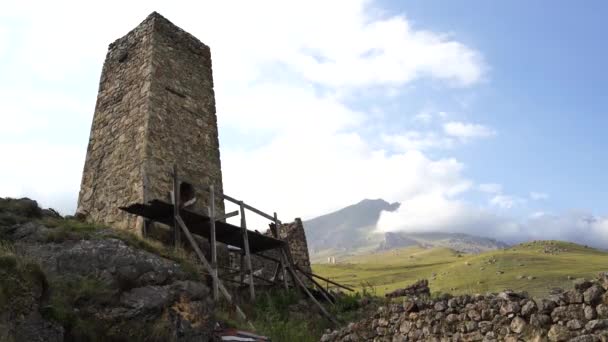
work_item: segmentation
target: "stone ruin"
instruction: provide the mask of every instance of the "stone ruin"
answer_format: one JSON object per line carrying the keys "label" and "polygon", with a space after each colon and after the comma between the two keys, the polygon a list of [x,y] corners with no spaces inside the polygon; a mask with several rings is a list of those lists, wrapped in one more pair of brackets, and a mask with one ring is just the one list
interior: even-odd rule
{"label": "stone ruin", "polygon": [[[86,216],[88,220],[142,233],[143,221],[118,209],[132,203],[145,203],[152,199],[168,200],[173,187],[171,175],[173,164],[177,164],[180,177],[208,185],[213,184],[217,192],[222,192],[222,178],[210,48],[195,37],[177,27],[155,11],[133,30],[110,45],[103,67],[79,195],[77,213]],[[196,208],[206,208],[208,195],[188,190],[188,184],[184,183],[181,190],[187,196],[197,198]],[[224,211],[224,202],[218,199],[215,207],[220,216]]]}
{"label": "stone ruin", "polygon": [[520,293],[507,290],[497,294],[453,296],[446,294],[432,300],[413,297],[404,298],[403,304],[391,304],[380,307],[374,315],[358,322],[350,323],[347,327],[327,333],[322,337],[321,342],[344,341],[454,341],[562,341],[585,342],[608,342],[608,272],[599,274],[594,281],[580,280],[574,282],[574,288],[569,290],[553,289],[550,295],[544,298],[533,298],[524,293]]}
{"label": "stone ruin", "polygon": [[[173,184],[171,175],[173,164],[177,165],[179,177],[186,180],[180,187],[183,202],[196,199],[191,209],[205,212],[208,202],[208,194],[200,192],[196,185],[213,185],[216,192],[223,192],[222,176],[210,48],[195,37],[181,29],[154,11],[139,25],[125,36],[110,44],[102,71],[79,195],[77,214],[85,217],[89,221],[101,223],[142,234],[144,223],[142,219],[118,209],[133,203],[145,203],[155,198],[171,203]],[[279,229],[279,238],[288,241],[295,263],[310,274],[311,270],[304,227],[300,218],[293,223],[285,224]],[[224,201],[216,195],[216,216],[224,215]],[[269,268],[267,260],[254,256],[256,268]],[[221,264],[228,264],[228,252],[220,248],[218,257]],[[239,269],[241,263],[231,260],[230,264]],[[208,243],[201,241],[202,247],[208,254]]]}
{"label": "stone ruin", "polygon": [[[312,273],[312,271],[305,232],[301,218],[296,218],[294,222],[281,224],[278,232],[278,238],[287,242],[289,249],[295,265],[300,268],[305,272]],[[253,254],[252,259],[254,273],[267,279],[272,278],[276,269],[276,263],[258,255]],[[240,268],[240,252],[235,250],[231,250],[230,257],[230,268]],[[278,251],[274,250],[271,250],[259,253],[264,256],[276,259],[280,259],[280,255]],[[271,227],[264,234],[272,237]],[[303,278],[305,285],[312,285],[308,279]]]}
{"label": "stone ruin", "polygon": [[286,241],[289,247],[295,265],[296,265],[306,272],[312,273],[311,265],[305,232],[301,218],[296,218],[294,222],[286,224],[282,224],[278,232],[279,239]]}

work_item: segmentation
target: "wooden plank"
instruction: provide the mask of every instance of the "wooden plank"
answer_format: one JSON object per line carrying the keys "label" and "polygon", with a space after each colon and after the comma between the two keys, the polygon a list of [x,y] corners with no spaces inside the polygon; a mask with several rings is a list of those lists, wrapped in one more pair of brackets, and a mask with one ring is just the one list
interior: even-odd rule
{"label": "wooden plank", "polygon": [[[180,201],[180,190],[178,174],[177,168],[177,164],[173,164],[173,197],[174,217],[179,217]],[[174,222],[173,233],[173,242],[176,249],[181,245],[181,237],[178,225]]]}
{"label": "wooden plank", "polygon": [[240,206],[241,221],[241,225],[243,232],[244,245],[245,255],[245,260],[246,260],[249,273],[249,278],[250,298],[252,302],[255,300],[255,296],[254,281],[252,264],[250,251],[249,244],[246,222],[245,209],[244,205],[241,201]]}
{"label": "wooden plank", "polygon": [[199,259],[203,264],[212,277],[215,277],[218,284],[218,287],[222,294],[230,304],[234,305],[238,314],[245,320],[246,320],[252,329],[255,329],[253,325],[247,318],[245,314],[237,304],[233,301],[232,297],[216,275],[213,274],[211,266],[200,249],[198,245],[192,236],[187,227],[179,215],[175,218],[178,225],[182,230],[184,234],[190,243],[195,252]]}
{"label": "wooden plank", "polygon": [[[210,218],[210,236],[211,258],[211,264],[215,277],[214,275],[213,279],[218,279],[217,248],[216,237],[215,214],[215,195],[214,186],[210,184],[209,191],[210,194],[209,199],[208,213]],[[212,281],[212,291],[214,300],[217,301],[219,298],[218,285],[216,281]]]}
{"label": "wooden plank", "polygon": [[[135,215],[142,216],[151,220],[157,222],[173,227],[174,223],[174,206],[170,203],[165,202],[158,200],[152,200],[146,204],[135,203],[120,209]],[[182,208],[180,211],[180,215],[189,228],[192,234],[198,235],[207,239],[210,239],[209,220],[206,210],[202,213],[197,212]],[[217,241],[244,249],[242,235],[242,230],[239,223],[235,225],[216,220],[216,237]],[[282,246],[284,242],[264,234],[249,230],[250,253],[254,254],[266,250],[276,249]],[[171,232],[171,244],[173,239],[173,233]]]}

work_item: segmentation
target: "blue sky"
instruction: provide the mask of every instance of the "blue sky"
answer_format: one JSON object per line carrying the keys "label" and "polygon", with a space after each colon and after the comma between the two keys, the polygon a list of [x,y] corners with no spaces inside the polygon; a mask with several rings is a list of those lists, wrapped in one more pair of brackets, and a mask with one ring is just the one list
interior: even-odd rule
{"label": "blue sky", "polygon": [[508,1],[337,1],[183,2],[178,5],[160,1],[83,3],[63,0],[56,2],[3,2],[0,6],[0,171],[0,196],[29,196],[69,214],[75,207],[101,67],[108,43],[125,34],[155,10],[211,46],[225,191],[283,216],[310,218],[370,197],[403,202],[400,212],[382,215],[378,230],[428,231],[432,230],[470,232],[514,242],[530,239],[559,238],[608,247],[608,188],[602,176],[606,167],[608,101],[605,92],[607,50],[603,45],[605,5],[599,1],[575,3]]}
{"label": "blue sky", "polygon": [[584,208],[603,213],[608,212],[608,203],[605,199],[608,187],[602,178],[608,165],[605,130],[608,126],[608,101],[605,84],[608,74],[605,62],[608,58],[608,50],[604,44],[606,28],[605,15],[608,6],[602,1],[576,2],[518,1],[498,2],[476,1],[458,2],[432,1],[408,1],[404,2],[382,2],[391,11],[404,11],[417,25],[452,33],[462,41],[482,52],[490,67],[487,84],[477,87],[472,115],[500,131],[500,137],[455,152],[455,156],[470,166],[468,174],[475,179],[499,179],[514,193],[524,193],[532,188],[545,189],[553,195],[546,207],[555,210]]}

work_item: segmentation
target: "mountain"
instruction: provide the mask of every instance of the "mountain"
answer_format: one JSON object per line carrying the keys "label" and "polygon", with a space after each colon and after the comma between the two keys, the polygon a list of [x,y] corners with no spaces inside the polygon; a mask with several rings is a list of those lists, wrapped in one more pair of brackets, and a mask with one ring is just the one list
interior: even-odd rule
{"label": "mountain", "polygon": [[393,212],[400,208],[400,203],[390,203],[382,199],[371,200],[366,199],[358,203],[319,217],[304,221],[308,244],[313,262],[323,261],[327,256],[347,256],[413,246],[426,248],[437,247],[443,247],[466,253],[477,253],[508,247],[505,243],[488,238],[459,233],[432,232],[422,233],[396,232],[377,232],[376,227],[382,211]]}
{"label": "mountain", "polygon": [[379,246],[378,250],[388,250],[398,248],[413,246],[418,246],[427,248],[438,247],[443,247],[452,249],[464,253],[479,253],[492,250],[500,249],[508,247],[507,244],[493,239],[460,233],[447,233],[439,232],[417,233],[393,232],[384,233],[384,240]]}
{"label": "mountain", "polygon": [[321,250],[334,249],[350,249],[363,246],[368,245],[373,241],[379,242],[378,236],[372,236],[382,211],[392,212],[398,209],[400,205],[399,203],[389,203],[381,199],[372,200],[366,199],[356,204],[351,205],[334,212],[309,220],[303,222],[306,232],[308,245],[312,255]]}

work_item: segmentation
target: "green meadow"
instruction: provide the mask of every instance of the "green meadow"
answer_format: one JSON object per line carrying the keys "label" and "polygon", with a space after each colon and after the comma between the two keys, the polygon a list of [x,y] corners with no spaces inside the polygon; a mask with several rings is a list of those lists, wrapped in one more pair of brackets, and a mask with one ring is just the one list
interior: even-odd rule
{"label": "green meadow", "polygon": [[536,241],[514,246],[510,248],[478,254],[462,254],[446,248],[425,249],[417,247],[413,247],[347,257],[334,264],[313,264],[313,272],[359,290],[364,288],[371,289],[379,296],[396,289],[404,287],[420,279],[428,279],[432,293],[449,293],[456,294],[497,292],[507,289],[525,291],[534,296],[546,295],[553,287],[569,288],[572,284],[572,280],[579,278],[594,278],[599,271],[608,271],[608,252],[602,251],[585,246],[559,241]]}

